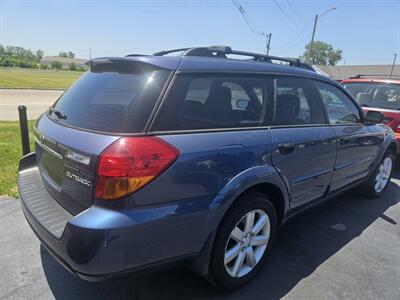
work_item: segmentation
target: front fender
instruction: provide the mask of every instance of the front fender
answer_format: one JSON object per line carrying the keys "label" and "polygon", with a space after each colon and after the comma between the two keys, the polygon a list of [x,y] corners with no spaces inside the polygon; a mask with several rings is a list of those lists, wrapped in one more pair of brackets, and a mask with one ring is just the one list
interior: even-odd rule
{"label": "front fender", "polygon": [[369,176],[374,173],[374,172],[380,163],[383,158],[384,155],[392,143],[396,143],[396,147],[397,145],[397,141],[391,128],[384,126],[385,128],[385,137],[381,147],[380,148],[375,161],[372,168],[370,170]]}

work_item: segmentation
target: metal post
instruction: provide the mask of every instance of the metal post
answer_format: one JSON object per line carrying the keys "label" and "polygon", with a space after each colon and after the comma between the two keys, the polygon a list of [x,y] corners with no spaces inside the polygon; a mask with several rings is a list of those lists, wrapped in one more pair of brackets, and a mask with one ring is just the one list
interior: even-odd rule
{"label": "metal post", "polygon": [[266,36],[268,36],[267,49],[267,50],[266,54],[269,55],[270,47],[272,33],[270,33]]}
{"label": "metal post", "polygon": [[316,30],[316,28],[318,20],[318,14],[316,14],[314,24],[312,36],[310,44],[308,53],[307,54],[306,62],[308,65],[310,58],[313,46],[314,38]]}
{"label": "metal post", "polygon": [[21,136],[22,150],[23,155],[29,154],[30,150],[29,133],[28,128],[27,113],[27,109],[25,105],[19,105],[18,108],[19,115],[20,129]]}
{"label": "metal post", "polygon": [[394,58],[390,74],[389,78],[391,78],[393,73],[394,68],[397,57],[397,54],[393,54],[394,56]]}

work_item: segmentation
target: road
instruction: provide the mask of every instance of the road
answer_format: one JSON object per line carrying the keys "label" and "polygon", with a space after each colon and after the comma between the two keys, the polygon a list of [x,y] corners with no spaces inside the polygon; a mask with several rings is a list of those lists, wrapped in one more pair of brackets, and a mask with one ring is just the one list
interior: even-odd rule
{"label": "road", "polygon": [[383,198],[373,200],[362,198],[353,192],[345,194],[320,206],[293,220],[282,229],[269,258],[260,273],[251,283],[239,290],[228,293],[217,290],[185,269],[179,269],[138,277],[128,276],[101,283],[89,283],[75,277],[62,268],[43,248],[29,227],[22,214],[18,200],[0,200],[0,259],[1,265],[0,274],[0,299],[199,299],[361,299],[400,300],[400,171],[396,176]]}
{"label": "road", "polygon": [[0,120],[18,120],[18,114],[17,107],[22,104],[26,105],[27,109],[28,119],[33,119],[37,118],[40,114],[47,110],[49,106],[53,104],[63,92],[62,90],[43,90],[21,89],[0,89]]}

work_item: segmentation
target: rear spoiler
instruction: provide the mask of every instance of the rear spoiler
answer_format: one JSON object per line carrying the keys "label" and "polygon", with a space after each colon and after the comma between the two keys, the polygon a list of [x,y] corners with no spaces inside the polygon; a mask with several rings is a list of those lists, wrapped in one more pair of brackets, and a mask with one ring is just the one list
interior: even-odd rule
{"label": "rear spoiler", "polygon": [[103,72],[110,71],[108,72],[131,73],[138,73],[149,72],[160,69],[172,70],[176,70],[180,63],[181,59],[177,57],[164,58],[162,59],[156,57],[146,56],[135,56],[131,57],[105,57],[95,58],[85,62],[92,72]]}

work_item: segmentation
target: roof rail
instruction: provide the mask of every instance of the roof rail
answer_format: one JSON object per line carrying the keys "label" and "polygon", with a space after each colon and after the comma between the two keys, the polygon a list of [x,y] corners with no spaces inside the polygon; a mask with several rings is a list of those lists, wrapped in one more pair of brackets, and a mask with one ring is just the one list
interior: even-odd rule
{"label": "roof rail", "polygon": [[286,63],[290,66],[293,66],[315,71],[311,66],[307,64],[302,62],[297,58],[288,58],[268,55],[257,53],[235,50],[228,46],[212,46],[208,47],[203,47],[181,48],[163,51],[157,52],[152,55],[157,56],[161,56],[172,53],[177,52],[182,52],[181,56],[190,56],[211,57],[228,58],[227,55],[234,55],[250,57],[251,59],[255,61],[273,63],[273,61],[278,61]]}
{"label": "roof rail", "polygon": [[177,48],[179,49],[174,49],[162,51],[157,52],[152,55],[156,56],[162,56],[170,53],[186,51],[186,50],[193,49],[191,48]]}
{"label": "roof rail", "polygon": [[132,54],[128,54],[124,56],[127,57],[133,57],[146,56],[150,56],[146,54],[138,54],[134,53]]}
{"label": "roof rail", "polygon": [[400,79],[400,75],[396,75],[378,74],[358,74],[354,76],[349,77],[351,78],[349,79],[365,78],[372,77],[376,77],[384,79]]}

